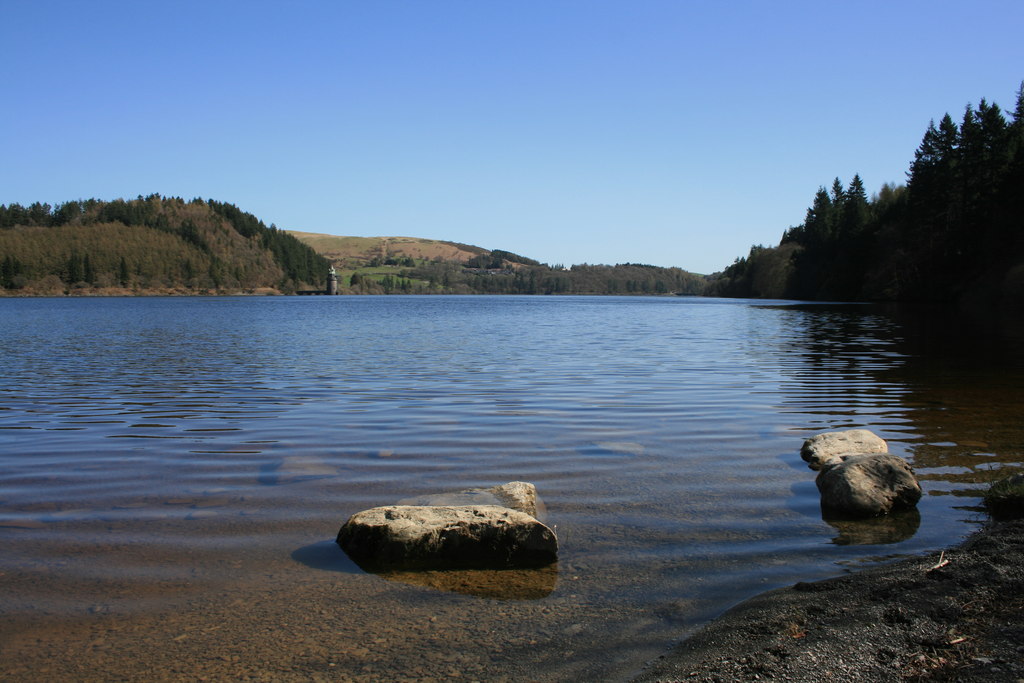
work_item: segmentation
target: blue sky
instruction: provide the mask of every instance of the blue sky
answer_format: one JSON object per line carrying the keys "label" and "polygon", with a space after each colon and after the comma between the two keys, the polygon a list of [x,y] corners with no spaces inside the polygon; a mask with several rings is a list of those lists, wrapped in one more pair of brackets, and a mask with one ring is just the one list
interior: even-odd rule
{"label": "blue sky", "polygon": [[928,122],[985,98],[1011,111],[1024,74],[1024,1],[835,2],[634,0],[436,0],[143,2],[0,0],[0,204],[158,194],[230,202],[281,228],[347,235],[403,235],[451,240],[513,251],[551,264],[641,262],[706,273],[720,270],[757,243],[776,244],[785,228],[801,222],[818,186],[861,173],[870,194],[886,182],[901,182]]}

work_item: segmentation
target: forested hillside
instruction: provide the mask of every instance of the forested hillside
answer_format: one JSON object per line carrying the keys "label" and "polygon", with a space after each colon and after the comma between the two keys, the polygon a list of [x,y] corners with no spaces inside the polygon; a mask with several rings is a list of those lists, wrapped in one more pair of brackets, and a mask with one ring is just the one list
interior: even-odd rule
{"label": "forested hillside", "polygon": [[786,231],[777,247],[754,246],[750,253],[713,278],[708,293],[725,296],[827,300],[974,301],[1024,303],[1024,85],[1009,120],[998,106],[983,99],[976,108],[968,105],[959,124],[947,113],[938,124],[929,124],[908,171],[906,185],[886,185],[870,199],[858,174],[846,185],[836,178],[830,189],[819,188],[803,223]]}
{"label": "forested hillside", "polygon": [[98,200],[70,201],[54,207],[36,202],[27,208],[17,204],[0,205],[0,287],[6,294],[237,293],[261,290],[287,292],[308,287],[323,287],[328,263],[306,244],[232,205],[198,199],[187,202],[179,198],[164,198],[156,194],[131,200],[102,201]]}

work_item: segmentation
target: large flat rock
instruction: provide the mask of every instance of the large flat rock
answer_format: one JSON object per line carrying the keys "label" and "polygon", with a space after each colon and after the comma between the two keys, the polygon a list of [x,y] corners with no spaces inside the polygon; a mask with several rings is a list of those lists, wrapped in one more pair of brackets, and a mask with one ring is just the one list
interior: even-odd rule
{"label": "large flat rock", "polygon": [[385,571],[403,569],[500,568],[543,566],[557,561],[557,540],[552,530],[528,514],[499,505],[412,506],[397,505],[369,509],[355,514],[340,529],[336,542],[350,557],[364,568],[373,571]]}

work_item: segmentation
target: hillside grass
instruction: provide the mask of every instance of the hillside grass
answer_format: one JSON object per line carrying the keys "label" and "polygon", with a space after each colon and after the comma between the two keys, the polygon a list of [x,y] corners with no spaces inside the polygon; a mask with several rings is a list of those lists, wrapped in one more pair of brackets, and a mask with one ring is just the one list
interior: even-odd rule
{"label": "hillside grass", "polygon": [[480,254],[487,253],[485,249],[477,247],[439,240],[398,236],[363,237],[353,236],[340,236],[300,231],[286,231],[335,263],[337,267],[353,267],[359,262],[368,262],[376,258],[412,258],[416,260],[431,261],[436,260],[463,263]]}

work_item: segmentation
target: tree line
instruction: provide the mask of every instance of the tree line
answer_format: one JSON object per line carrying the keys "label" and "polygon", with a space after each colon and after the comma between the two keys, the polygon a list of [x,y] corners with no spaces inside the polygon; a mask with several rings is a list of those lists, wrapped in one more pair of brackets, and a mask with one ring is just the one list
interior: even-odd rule
{"label": "tree line", "polygon": [[665,268],[641,264],[595,265],[581,264],[570,268],[554,267],[504,251],[497,250],[477,261],[466,264],[447,262],[427,262],[402,272],[402,276],[420,284],[412,286],[413,293],[512,294],[593,294],[597,295],[666,294],[693,295],[700,294],[704,287],[704,277],[676,268]]}
{"label": "tree line", "polygon": [[839,300],[951,301],[973,299],[1024,301],[1024,84],[1008,119],[999,106],[982,99],[976,108],[968,104],[959,123],[948,114],[928,126],[907,173],[906,185],[885,185],[869,199],[858,174],[847,185],[837,178],[828,189],[819,187],[802,223],[785,231],[778,247],[756,246],[711,280],[707,293],[722,296]]}
{"label": "tree line", "polygon": [[322,286],[329,263],[293,236],[231,205],[211,200],[166,198],[156,194],[131,200],[76,200],[53,206],[38,202],[26,207],[17,204],[0,205],[0,288],[31,293],[54,294],[76,290],[102,289],[214,291],[272,288],[288,291],[311,286]]}

